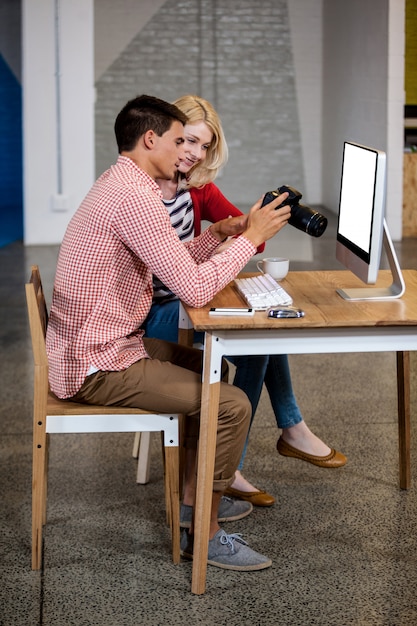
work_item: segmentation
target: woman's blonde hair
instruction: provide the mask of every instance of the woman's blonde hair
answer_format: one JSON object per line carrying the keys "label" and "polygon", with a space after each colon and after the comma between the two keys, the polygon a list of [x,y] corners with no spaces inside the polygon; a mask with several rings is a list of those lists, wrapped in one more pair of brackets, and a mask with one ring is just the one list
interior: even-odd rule
{"label": "woman's blonde hair", "polygon": [[220,119],[217,113],[213,107],[207,100],[195,95],[184,95],[173,102],[187,117],[187,123],[194,124],[203,121],[213,134],[213,138],[207,151],[206,158],[191,169],[187,176],[183,181],[186,188],[201,187],[215,179],[222,166],[226,163],[228,156],[228,149]]}

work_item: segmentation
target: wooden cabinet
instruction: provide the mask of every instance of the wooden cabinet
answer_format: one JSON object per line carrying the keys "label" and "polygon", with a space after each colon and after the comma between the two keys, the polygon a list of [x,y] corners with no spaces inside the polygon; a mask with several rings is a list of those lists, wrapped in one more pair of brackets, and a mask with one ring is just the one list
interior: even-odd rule
{"label": "wooden cabinet", "polygon": [[417,153],[404,153],[403,170],[403,237],[417,237]]}

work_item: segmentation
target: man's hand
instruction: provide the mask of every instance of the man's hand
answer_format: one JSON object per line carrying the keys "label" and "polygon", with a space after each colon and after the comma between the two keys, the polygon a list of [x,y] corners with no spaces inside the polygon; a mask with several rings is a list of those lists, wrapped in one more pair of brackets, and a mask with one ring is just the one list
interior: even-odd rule
{"label": "man's hand", "polygon": [[274,236],[287,224],[291,214],[291,208],[288,204],[279,209],[275,208],[285,201],[288,196],[287,191],[277,197],[275,200],[267,204],[263,207],[261,206],[263,198],[260,198],[256,204],[252,207],[248,216],[248,225],[243,234],[248,239],[257,247],[261,244]]}
{"label": "man's hand", "polygon": [[232,237],[240,234],[247,228],[248,224],[248,215],[243,215],[235,217],[230,217],[226,219],[221,220],[215,223],[210,226],[210,230],[214,237],[220,241],[222,241],[229,237]]}

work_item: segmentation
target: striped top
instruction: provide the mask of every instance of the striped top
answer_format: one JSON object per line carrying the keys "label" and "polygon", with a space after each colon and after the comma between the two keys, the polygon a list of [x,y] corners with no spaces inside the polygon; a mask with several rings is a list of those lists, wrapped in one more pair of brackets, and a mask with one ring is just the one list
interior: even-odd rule
{"label": "striped top", "polygon": [[[194,239],[194,213],[192,200],[189,190],[179,190],[174,199],[168,200],[163,200],[169,214],[172,226],[174,227],[180,240],[184,242]],[[154,275],[153,280],[154,293],[153,298],[154,303],[162,304],[166,302],[179,299],[179,298],[158,279]]]}

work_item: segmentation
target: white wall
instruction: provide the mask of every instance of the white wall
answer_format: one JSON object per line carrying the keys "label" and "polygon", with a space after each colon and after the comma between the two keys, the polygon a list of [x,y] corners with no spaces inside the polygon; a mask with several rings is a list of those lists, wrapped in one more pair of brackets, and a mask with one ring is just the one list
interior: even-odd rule
{"label": "white wall", "polygon": [[402,236],[403,160],[404,138],[404,121],[405,87],[404,73],[405,69],[405,0],[390,0],[389,5],[388,61],[387,109],[387,149],[388,159],[387,204],[387,219],[390,229],[390,234],[395,241],[401,240]]}
{"label": "white wall", "polygon": [[[24,162],[24,238],[26,244],[51,244],[60,243],[69,220],[93,182],[95,177],[94,158],[94,97],[93,52],[93,0],[22,0],[23,94]],[[59,32],[59,68],[57,64],[56,28]],[[56,7],[58,7],[58,21],[56,17]]]}
{"label": "white wall", "polygon": [[323,172],[323,205],[337,209],[338,203],[343,140],[351,140],[387,151],[388,174],[387,179],[387,219],[393,240],[400,240],[402,232],[402,192],[404,73],[404,0],[324,0],[323,115],[322,154]]}

